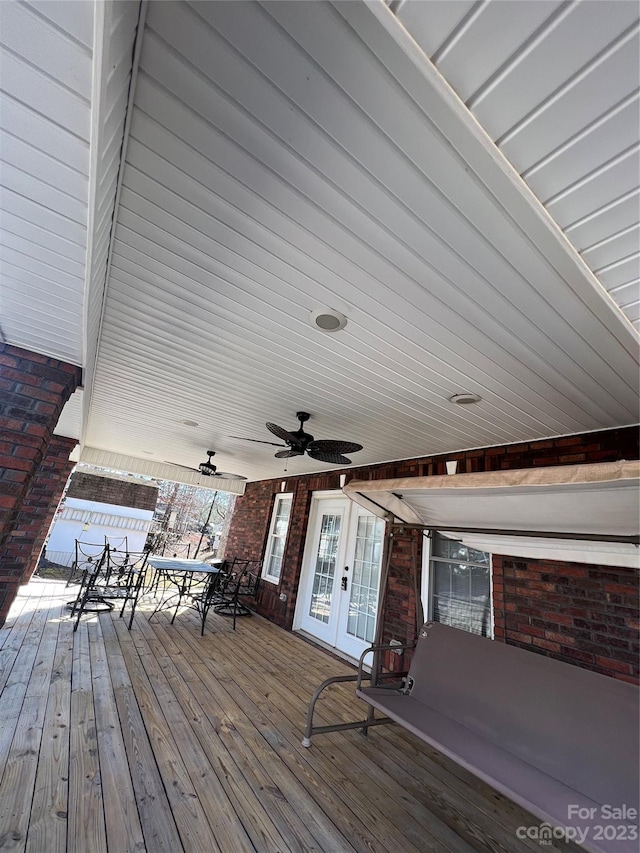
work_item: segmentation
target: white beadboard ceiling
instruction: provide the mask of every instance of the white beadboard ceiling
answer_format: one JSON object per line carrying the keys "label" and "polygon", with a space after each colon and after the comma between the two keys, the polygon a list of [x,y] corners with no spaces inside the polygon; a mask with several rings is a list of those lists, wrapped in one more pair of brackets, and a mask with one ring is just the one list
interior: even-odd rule
{"label": "white beadboard ceiling", "polygon": [[[16,321],[1,320],[8,341],[86,366],[82,459],[138,459],[140,464],[196,466],[212,448],[219,468],[255,479],[286,476],[273,448],[232,438],[271,439],[265,420],[294,430],[298,409],[312,413],[307,429],[317,437],[360,441],[365,449],[352,457],[356,465],[637,422],[637,297],[637,6],[625,0],[467,2],[463,0],[414,0],[394,6],[355,2],[153,2],[142,6],[144,26],[134,53],[138,3],[102,4],[94,36],[84,48],[89,61],[94,43],[93,79],[85,109],[83,220],[78,207],[76,273],[83,313],[65,306],[67,280],[56,276],[66,249],[51,257],[21,249],[43,282],[21,311],[18,288],[6,291]],[[35,200],[38,158],[29,150],[21,162],[33,183],[15,195],[67,225],[69,184],[50,167],[44,194]],[[31,16],[59,37],[80,3],[0,4],[16,18]],[[82,100],[72,110],[64,99],[33,105],[13,94],[22,111],[50,110],[56,128],[80,122]],[[316,308],[335,308],[348,318],[346,330],[329,336],[312,329],[307,315]],[[35,64],[44,51],[27,55],[25,29],[2,30],[10,61]],[[63,50],[46,78],[79,77],[76,52]],[[288,461],[290,475],[328,467],[307,457]],[[447,398],[463,390],[483,397],[476,406],[454,407]],[[55,346],[42,315],[71,328]],[[25,242],[36,217],[22,213],[16,237]],[[55,27],[46,21],[43,9],[60,8]],[[59,180],[65,198],[47,188]],[[124,164],[119,155],[123,131],[126,140]]]}
{"label": "white beadboard ceiling", "polygon": [[607,291],[636,328],[640,328],[640,229],[639,96],[639,46],[638,3],[622,0],[589,0],[583,3],[546,0],[471,2],[464,0],[407,0],[395,6],[398,18],[539,199]]}
{"label": "white beadboard ceiling", "polygon": [[15,345],[77,364],[83,361],[84,329],[83,316],[87,213],[94,8],[92,3],[37,2],[33,3],[5,2],[0,3],[0,183],[1,189],[0,258],[1,262],[0,321],[4,337]]}

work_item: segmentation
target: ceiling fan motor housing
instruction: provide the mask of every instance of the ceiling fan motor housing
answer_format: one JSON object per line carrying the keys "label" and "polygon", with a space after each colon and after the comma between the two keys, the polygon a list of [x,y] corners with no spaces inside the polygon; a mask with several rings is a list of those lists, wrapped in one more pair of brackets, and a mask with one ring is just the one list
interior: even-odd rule
{"label": "ceiling fan motor housing", "polygon": [[311,416],[305,412],[297,412],[296,416],[300,422],[300,428],[290,434],[296,438],[295,443],[289,445],[296,448],[304,452],[310,443],[314,441],[314,436],[304,431],[303,425]]}
{"label": "ceiling fan motor housing", "polygon": [[211,476],[215,474],[217,469],[215,465],[212,464],[211,459],[215,454],[215,451],[211,451],[207,451],[208,460],[204,462],[199,465],[199,470],[201,474],[207,476]]}

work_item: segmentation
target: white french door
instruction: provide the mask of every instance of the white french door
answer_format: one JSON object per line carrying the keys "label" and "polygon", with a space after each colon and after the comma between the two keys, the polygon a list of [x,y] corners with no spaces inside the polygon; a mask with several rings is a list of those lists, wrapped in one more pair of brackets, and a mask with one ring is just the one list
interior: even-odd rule
{"label": "white french door", "polygon": [[379,590],[384,530],[384,522],[344,497],[318,497],[313,500],[310,516],[296,616],[295,626],[342,652],[356,658],[374,639]]}

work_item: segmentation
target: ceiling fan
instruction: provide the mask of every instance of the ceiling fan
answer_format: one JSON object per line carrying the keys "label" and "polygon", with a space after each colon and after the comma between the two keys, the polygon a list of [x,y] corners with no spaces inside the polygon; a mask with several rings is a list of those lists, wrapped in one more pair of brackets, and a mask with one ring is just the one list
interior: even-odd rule
{"label": "ceiling fan", "polygon": [[195,471],[204,476],[213,476],[224,479],[229,479],[246,480],[248,477],[232,473],[218,471],[216,466],[211,462],[211,458],[215,455],[215,451],[208,450],[207,453],[208,459],[200,464],[197,468],[192,468],[171,462],[167,463],[191,471]]}
{"label": "ceiling fan", "polygon": [[303,425],[311,416],[305,412],[297,412],[296,416],[300,422],[300,426],[298,430],[290,432],[275,424],[267,422],[266,427],[274,435],[282,440],[284,444],[235,436],[231,437],[258,443],[268,444],[272,446],[289,448],[275,453],[276,458],[288,458],[304,455],[305,451],[313,459],[334,464],[351,464],[351,460],[342,454],[356,452],[363,449],[362,445],[352,442],[340,440],[315,440],[314,436],[304,431]]}

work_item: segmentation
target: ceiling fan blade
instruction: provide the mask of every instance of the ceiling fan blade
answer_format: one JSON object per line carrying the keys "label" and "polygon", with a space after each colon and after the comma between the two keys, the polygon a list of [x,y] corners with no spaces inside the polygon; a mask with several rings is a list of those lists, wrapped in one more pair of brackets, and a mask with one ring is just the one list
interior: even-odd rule
{"label": "ceiling fan blade", "polygon": [[353,453],[363,449],[362,445],[352,442],[340,440],[319,440],[311,442],[307,448],[308,452],[336,454]]}
{"label": "ceiling fan blade", "polygon": [[296,436],[289,432],[283,428],[275,424],[267,422],[266,425],[267,429],[272,433],[288,444],[294,444],[296,441]]}
{"label": "ceiling fan blade", "polygon": [[167,464],[193,472],[199,473],[199,469],[186,466],[167,460],[163,460],[163,464]]}
{"label": "ceiling fan blade", "polygon": [[248,478],[242,475],[237,474],[233,473],[216,471],[216,472],[213,476],[223,479],[247,480]]}
{"label": "ceiling fan blade", "polygon": [[304,455],[303,452],[294,450],[287,450],[283,451],[275,453],[275,458],[291,458],[296,456],[300,456]]}
{"label": "ceiling fan blade", "polygon": [[342,464],[344,465],[351,464],[351,460],[345,456],[339,453],[335,453],[316,451],[307,451],[310,457],[319,461],[335,464]]}
{"label": "ceiling fan blade", "polygon": [[259,443],[266,444],[271,446],[282,447],[287,446],[282,444],[267,441],[259,440],[243,437],[233,436],[229,436],[230,438],[248,441],[255,443]]}

